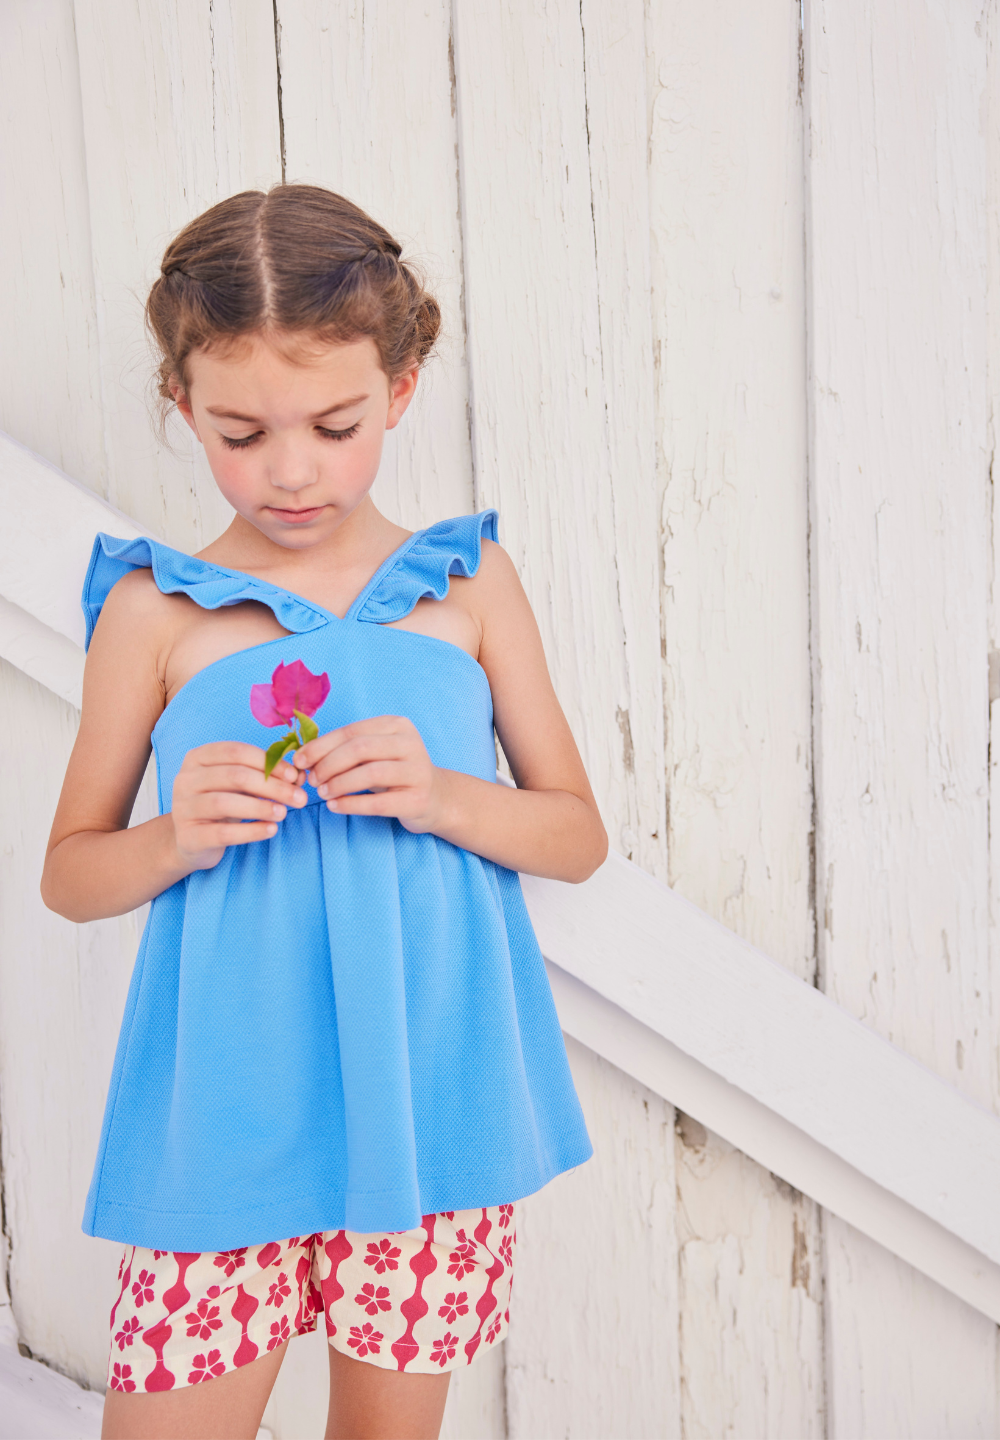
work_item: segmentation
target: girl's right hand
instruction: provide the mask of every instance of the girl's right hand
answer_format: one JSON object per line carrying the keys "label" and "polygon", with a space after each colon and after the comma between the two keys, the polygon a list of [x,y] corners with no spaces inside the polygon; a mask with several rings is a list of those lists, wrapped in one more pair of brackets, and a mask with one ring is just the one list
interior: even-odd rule
{"label": "girl's right hand", "polygon": [[219,863],[226,847],[272,838],[289,807],[299,809],[307,803],[302,772],[283,762],[264,780],[264,750],[241,742],[217,742],[198,747],[188,752],[174,781],[171,813],[177,854],[185,867],[193,870],[210,869]]}

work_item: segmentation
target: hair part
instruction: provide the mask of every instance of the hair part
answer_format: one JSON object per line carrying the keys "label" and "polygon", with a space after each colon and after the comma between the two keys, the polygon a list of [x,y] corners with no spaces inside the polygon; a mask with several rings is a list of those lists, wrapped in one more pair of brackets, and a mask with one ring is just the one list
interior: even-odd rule
{"label": "hair part", "polygon": [[280,183],[267,191],[244,191],[218,203],[189,223],[169,244],[145,307],[146,326],[158,350],[157,390],[165,403],[174,400],[172,386],[188,387],[186,364],[193,351],[231,345],[259,333],[314,339],[322,344],[351,342],[368,336],[375,343],[381,367],[390,381],[426,362],[440,330],[440,308],[412,266],[401,259],[401,247],[386,230],[349,200],[318,186]]}

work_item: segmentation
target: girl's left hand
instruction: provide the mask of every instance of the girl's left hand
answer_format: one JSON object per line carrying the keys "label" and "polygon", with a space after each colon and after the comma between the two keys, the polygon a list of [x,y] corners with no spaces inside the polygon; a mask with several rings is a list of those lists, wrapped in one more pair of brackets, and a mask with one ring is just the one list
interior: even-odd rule
{"label": "girl's left hand", "polygon": [[[395,817],[410,831],[418,833],[434,830],[440,822],[442,803],[442,773],[432,763],[416,726],[406,717],[380,716],[351,724],[314,739],[287,758],[306,775],[333,813]],[[354,793],[367,790],[378,792],[367,794]]]}

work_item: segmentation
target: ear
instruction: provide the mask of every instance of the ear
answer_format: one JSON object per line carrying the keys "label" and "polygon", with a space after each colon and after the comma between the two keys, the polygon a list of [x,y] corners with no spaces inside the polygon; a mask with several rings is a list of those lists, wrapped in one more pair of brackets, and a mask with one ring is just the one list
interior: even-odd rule
{"label": "ear", "polygon": [[171,395],[178,410],[196,437],[201,440],[188,397],[179,378],[173,375],[168,383]]}
{"label": "ear", "polygon": [[419,368],[414,368],[397,377],[390,385],[391,399],[386,422],[386,429],[392,429],[398,424],[414,395],[419,375]]}

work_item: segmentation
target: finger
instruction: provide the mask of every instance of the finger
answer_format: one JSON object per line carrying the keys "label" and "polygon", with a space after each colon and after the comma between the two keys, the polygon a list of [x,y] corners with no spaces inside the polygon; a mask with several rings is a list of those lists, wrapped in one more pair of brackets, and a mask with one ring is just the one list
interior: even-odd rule
{"label": "finger", "polygon": [[405,765],[393,760],[381,760],[357,766],[336,776],[318,787],[318,792],[322,799],[334,798],[351,793],[377,787],[400,790],[412,787],[413,777]]}
{"label": "finger", "polygon": [[206,850],[245,844],[255,841],[272,839],[275,835],[278,827],[276,823],[253,822],[215,823],[197,827],[199,849]]}
{"label": "finger", "polygon": [[287,807],[279,803],[264,799],[225,792],[215,792],[200,796],[190,807],[189,818],[196,823],[216,821],[243,820],[282,821],[287,813]]}
{"label": "finger", "polygon": [[404,717],[390,716],[378,716],[356,722],[323,735],[301,747],[294,755],[293,762],[298,769],[308,769],[337,746],[357,736],[372,735],[391,735],[414,729],[412,722]]}
{"label": "finger", "polygon": [[401,809],[408,808],[401,803],[405,793],[401,791],[388,791],[378,794],[354,794],[327,801],[327,808],[336,814],[349,815],[365,815],[398,818]]}
{"label": "finger", "polygon": [[264,762],[264,751],[260,748],[243,742],[228,741],[209,743],[189,751],[187,756],[202,765],[242,765],[262,770]]}
{"label": "finger", "polygon": [[414,747],[409,737],[398,735],[355,737],[343,743],[310,768],[308,773],[311,783],[318,787],[323,783],[362,764],[380,761],[399,762],[414,757]]}
{"label": "finger", "polygon": [[[262,769],[233,764],[213,766],[194,771],[188,779],[193,794],[200,794],[223,791],[259,796],[299,807],[308,799],[296,776],[296,782],[275,778],[277,772],[265,780]],[[283,766],[283,770],[286,774],[292,767]]]}

